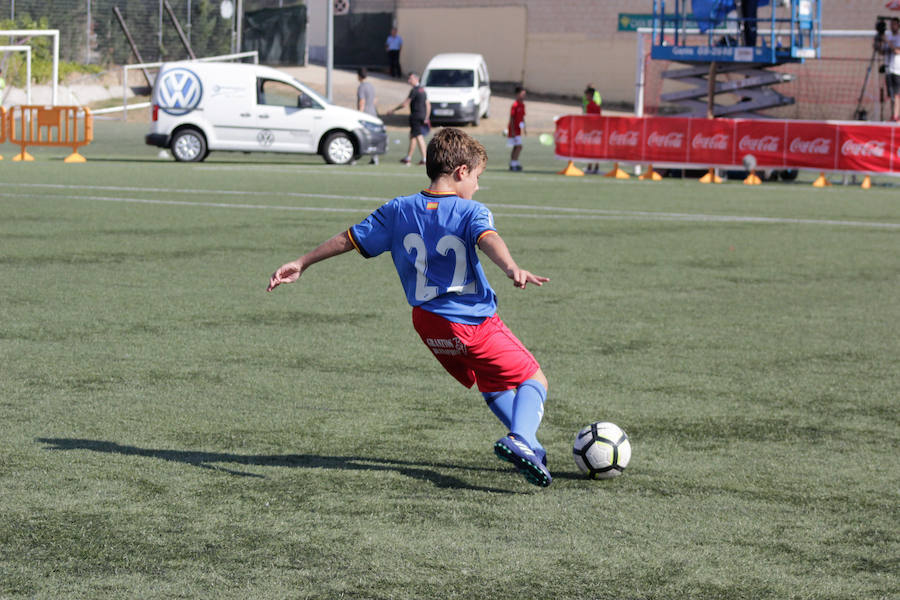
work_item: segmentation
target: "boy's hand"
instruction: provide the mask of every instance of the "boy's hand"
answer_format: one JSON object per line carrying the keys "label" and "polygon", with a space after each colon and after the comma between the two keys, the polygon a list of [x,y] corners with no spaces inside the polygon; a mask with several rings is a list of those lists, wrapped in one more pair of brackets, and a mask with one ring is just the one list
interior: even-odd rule
{"label": "boy's hand", "polygon": [[302,266],[297,260],[283,265],[277,270],[271,276],[267,291],[272,291],[274,288],[283,283],[292,283],[298,280],[302,272]]}
{"label": "boy's hand", "polygon": [[525,269],[515,268],[507,272],[508,277],[512,279],[515,287],[524,289],[528,283],[532,283],[538,286],[542,286],[545,282],[549,281],[549,278],[535,275]]}

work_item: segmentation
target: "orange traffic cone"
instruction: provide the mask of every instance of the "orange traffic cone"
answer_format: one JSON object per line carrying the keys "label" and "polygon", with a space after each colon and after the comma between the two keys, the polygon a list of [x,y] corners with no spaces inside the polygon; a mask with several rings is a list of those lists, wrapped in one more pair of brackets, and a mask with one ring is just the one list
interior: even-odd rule
{"label": "orange traffic cone", "polygon": [[630,175],[623,170],[619,168],[617,161],[612,170],[605,174],[604,177],[614,178],[619,179],[630,179]]}
{"label": "orange traffic cone", "polygon": [[817,188],[822,187],[828,187],[832,185],[830,181],[826,177],[824,172],[821,172],[818,178],[813,182],[812,186]]}
{"label": "orange traffic cone", "polygon": [[723,182],[722,178],[715,174],[715,168],[710,168],[704,176],[699,179],[699,182],[704,183],[714,183],[719,184]]}
{"label": "orange traffic cone", "polygon": [[575,166],[573,161],[569,160],[566,168],[556,174],[571,176],[583,176],[584,172],[582,170]]}
{"label": "orange traffic cone", "polygon": [[647,180],[658,181],[662,180],[662,176],[658,173],[653,170],[652,164],[649,164],[646,172],[642,174],[637,178],[640,180]]}
{"label": "orange traffic cone", "polygon": [[868,175],[866,175],[863,180],[861,186],[862,189],[870,189],[872,184],[871,183],[871,177]]}

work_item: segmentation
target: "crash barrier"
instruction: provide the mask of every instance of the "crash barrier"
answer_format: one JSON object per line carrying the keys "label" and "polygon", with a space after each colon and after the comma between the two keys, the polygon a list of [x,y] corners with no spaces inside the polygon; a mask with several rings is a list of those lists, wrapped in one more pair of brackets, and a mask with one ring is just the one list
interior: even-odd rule
{"label": "crash barrier", "polygon": [[753,171],[765,169],[782,170],[802,169],[821,172],[817,183],[821,186],[827,172],[858,173],[867,176],[877,174],[900,175],[900,126],[855,122],[659,117],[607,117],[591,115],[568,115],[556,119],[555,152],[558,159],[588,161],[605,160],[617,163],[610,175],[621,177],[619,163],[642,164],[669,168],[734,169]]}
{"label": "crash barrier", "polygon": [[21,146],[21,152],[11,160],[18,161],[30,161],[35,159],[25,149],[30,146],[57,147],[70,147],[74,152],[65,158],[65,162],[86,162],[85,158],[78,152],[79,148],[90,143],[93,138],[93,119],[90,111],[87,107],[69,106],[15,106],[10,108],[4,118],[7,139],[10,143]]}

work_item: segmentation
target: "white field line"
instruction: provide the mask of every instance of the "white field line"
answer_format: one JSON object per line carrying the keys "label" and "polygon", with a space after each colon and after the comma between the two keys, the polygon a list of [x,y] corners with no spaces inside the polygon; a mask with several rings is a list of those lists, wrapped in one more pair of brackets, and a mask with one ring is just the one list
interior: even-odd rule
{"label": "white field line", "polygon": [[[715,215],[701,214],[616,210],[493,203],[485,203],[492,208],[534,211],[497,213],[496,216],[520,218],[563,219],[577,218],[582,219],[664,221],[816,225],[892,229],[900,229],[900,223],[775,217]],[[192,190],[188,192],[179,189],[53,184],[12,183],[6,184],[6,188],[17,187],[74,190],[179,194],[199,194],[261,197],[269,196],[351,200],[382,203],[386,198],[293,192],[256,192],[236,190]],[[73,194],[45,196],[51,198],[156,205],[167,205],[195,207],[345,213],[358,213],[364,209],[329,207],[311,207],[259,204],[170,200],[145,198],[133,198]],[[33,197],[33,194],[0,192],[0,197]]]}

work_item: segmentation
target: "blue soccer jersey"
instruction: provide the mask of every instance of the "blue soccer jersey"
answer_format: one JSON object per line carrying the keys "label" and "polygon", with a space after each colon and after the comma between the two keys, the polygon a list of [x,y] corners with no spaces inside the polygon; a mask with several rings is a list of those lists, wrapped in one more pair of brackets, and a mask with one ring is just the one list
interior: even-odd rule
{"label": "blue soccer jersey", "polygon": [[352,243],[364,257],[371,258],[389,250],[410,306],[417,306],[457,323],[477,324],[496,313],[497,303],[496,296],[487,280],[477,254],[477,243],[484,235],[495,232],[492,215],[488,208],[476,201],[463,199],[454,194],[438,194],[426,190],[415,195],[397,198],[385,204],[348,230]]}

